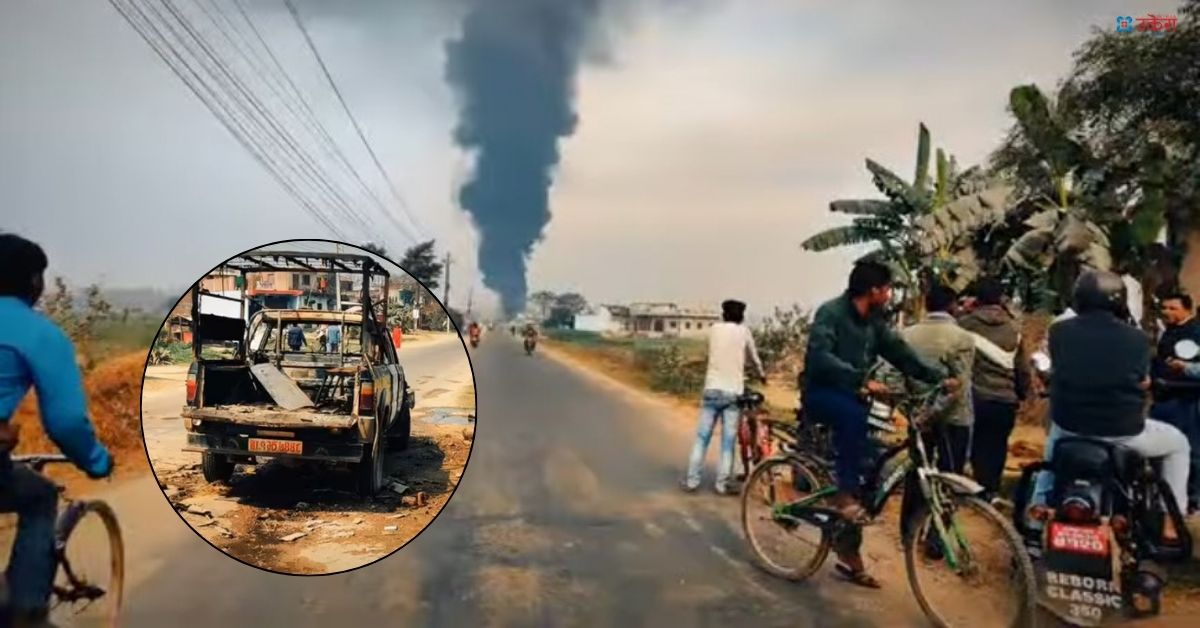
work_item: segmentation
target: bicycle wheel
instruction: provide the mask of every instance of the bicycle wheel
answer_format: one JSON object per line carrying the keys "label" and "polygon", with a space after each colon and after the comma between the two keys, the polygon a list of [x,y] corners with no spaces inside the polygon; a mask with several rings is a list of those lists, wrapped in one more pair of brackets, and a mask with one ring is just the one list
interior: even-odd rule
{"label": "bicycle wheel", "polygon": [[115,514],[109,505],[100,501],[83,501],[70,504],[60,517],[57,535],[58,569],[54,584],[54,598],[51,618],[56,622],[65,625],[116,627],[119,622],[123,590],[124,568],[123,541]]}
{"label": "bicycle wheel", "polygon": [[[941,494],[942,520],[952,552],[947,552],[939,537],[929,505],[923,502],[913,514],[914,525],[904,543],[906,568],[911,588],[922,610],[935,626],[982,626],[1025,627],[1035,625],[1035,576],[1031,562],[1017,533],[1006,519],[987,503],[978,497],[956,494],[934,484]],[[950,565],[951,554],[956,564]]]}
{"label": "bicycle wheel", "polygon": [[768,459],[756,466],[743,487],[741,502],[743,530],[758,565],[772,575],[791,580],[802,580],[816,572],[828,556],[833,541],[821,529],[809,523],[792,519],[782,520],[774,515],[774,506],[795,502],[816,492],[825,486],[820,480],[820,476],[797,458],[788,456]]}

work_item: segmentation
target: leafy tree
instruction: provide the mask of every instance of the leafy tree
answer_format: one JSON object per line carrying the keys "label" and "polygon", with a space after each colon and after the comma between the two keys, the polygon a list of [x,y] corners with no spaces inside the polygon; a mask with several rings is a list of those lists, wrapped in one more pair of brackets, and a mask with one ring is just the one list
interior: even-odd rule
{"label": "leafy tree", "polygon": [[934,178],[930,177],[930,133],[922,123],[919,127],[915,174],[911,183],[869,158],[865,165],[872,175],[874,184],[887,199],[839,200],[831,202],[829,210],[854,216],[851,224],[830,229],[812,236],[801,244],[806,250],[821,251],[836,247],[873,243],[877,246],[860,259],[872,259],[891,265],[910,312],[919,311],[922,284],[933,279],[962,289],[981,272],[973,247],[975,231],[1005,218],[1011,209],[1010,188],[988,179],[978,167],[959,172],[955,159],[936,149],[936,169]]}
{"label": "leafy tree", "polygon": [[576,316],[587,310],[588,304],[585,298],[577,293],[565,293],[559,295],[555,295],[549,309],[549,315],[543,320],[548,327],[563,328],[572,327]]}
{"label": "leafy tree", "polygon": [[430,239],[429,241],[415,245],[406,250],[400,261],[400,266],[416,279],[434,291],[439,287],[439,281],[444,265],[438,261],[434,247],[435,241]]}
{"label": "leafy tree", "polygon": [[544,321],[549,317],[551,308],[557,299],[557,295],[551,291],[541,290],[530,295],[529,300],[531,304],[538,309],[539,315],[539,321]]}

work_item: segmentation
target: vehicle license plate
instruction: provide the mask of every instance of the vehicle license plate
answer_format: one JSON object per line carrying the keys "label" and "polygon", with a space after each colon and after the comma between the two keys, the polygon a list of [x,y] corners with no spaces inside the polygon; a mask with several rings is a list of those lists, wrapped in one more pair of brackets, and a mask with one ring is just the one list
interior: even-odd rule
{"label": "vehicle license plate", "polygon": [[1051,549],[1072,553],[1104,556],[1108,554],[1108,538],[1102,527],[1077,526],[1056,522],[1051,522],[1049,539]]}
{"label": "vehicle license plate", "polygon": [[248,448],[251,452],[271,454],[289,454],[298,455],[302,454],[302,441],[296,441],[254,438],[248,439]]}

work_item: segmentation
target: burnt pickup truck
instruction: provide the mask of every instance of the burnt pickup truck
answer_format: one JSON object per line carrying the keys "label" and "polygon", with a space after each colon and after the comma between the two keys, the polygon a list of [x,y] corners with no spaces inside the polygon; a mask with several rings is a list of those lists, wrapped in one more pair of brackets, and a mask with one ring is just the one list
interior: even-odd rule
{"label": "burnt pickup truck", "polygon": [[[386,330],[388,272],[368,255],[272,252],[234,257],[219,269],[222,277],[236,276],[237,292],[205,290],[203,281],[193,289],[193,359],[186,381],[187,400],[182,415],[187,435],[186,451],[201,453],[204,478],[211,483],[228,481],[236,464],[252,464],[277,457],[347,464],[355,468],[358,491],[366,497],[377,493],[384,481],[384,460],[388,449],[403,449],[408,443],[415,397]],[[338,295],[332,309],[274,309],[263,306],[262,292],[246,288],[256,276],[282,272],[333,277]],[[345,308],[340,286],[349,276],[362,285],[354,293],[354,303]],[[296,351],[290,342],[303,338],[303,345]],[[327,289],[328,281],[307,282]]]}

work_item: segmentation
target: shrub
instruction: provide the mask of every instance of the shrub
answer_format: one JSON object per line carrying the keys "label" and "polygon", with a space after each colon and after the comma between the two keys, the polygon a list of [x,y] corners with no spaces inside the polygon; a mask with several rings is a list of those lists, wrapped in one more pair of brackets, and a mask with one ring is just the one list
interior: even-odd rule
{"label": "shrub", "polygon": [[781,374],[790,377],[796,377],[803,366],[804,353],[811,324],[811,314],[796,304],[789,309],[776,308],[773,314],[765,319],[753,332],[757,348],[765,369],[771,374]]}

